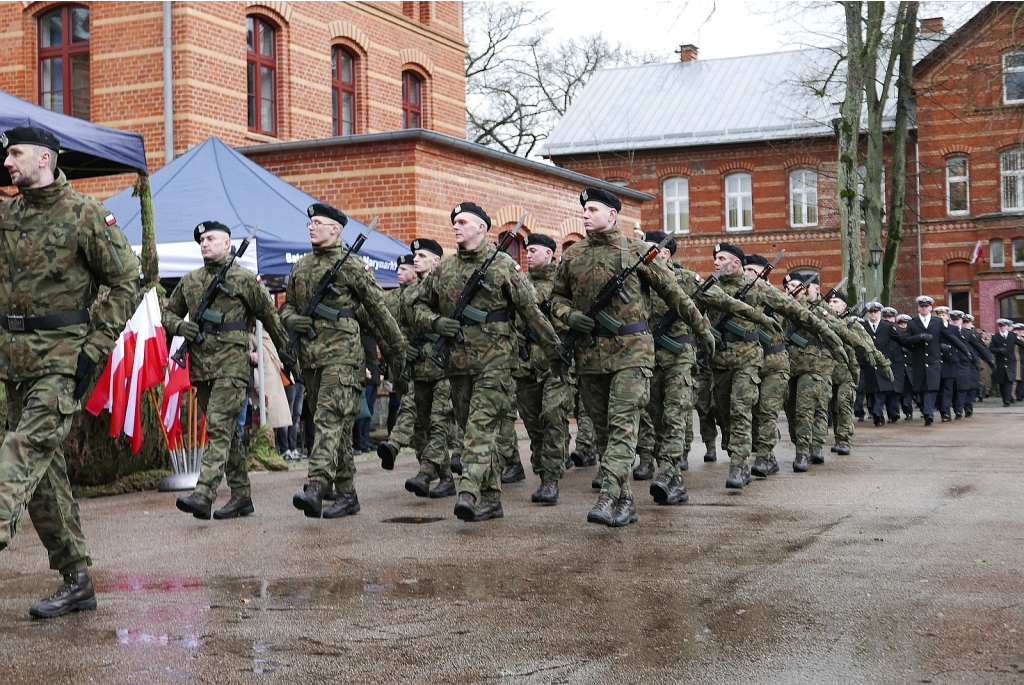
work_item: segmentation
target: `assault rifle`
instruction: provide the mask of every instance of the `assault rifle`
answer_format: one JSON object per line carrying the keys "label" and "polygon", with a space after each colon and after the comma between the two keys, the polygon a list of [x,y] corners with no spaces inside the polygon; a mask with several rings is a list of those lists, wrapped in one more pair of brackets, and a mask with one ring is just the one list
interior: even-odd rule
{"label": "assault rifle", "polygon": [[839,283],[834,286],[822,296],[818,302],[809,303],[811,307],[819,305],[825,306],[848,281],[848,277],[844,277]]}
{"label": "assault rifle", "polygon": [[[530,353],[528,347],[530,343],[539,344],[539,341],[528,325],[522,327],[519,331],[527,340],[527,344],[519,347],[519,357],[524,363],[530,360]],[[552,304],[551,298],[547,298],[537,306],[545,316],[550,316]]]}
{"label": "assault rifle", "polygon": [[[666,335],[669,330],[679,318],[678,312],[671,308],[656,324],[652,332],[652,336],[656,344],[676,354],[681,354],[684,346]],[[722,270],[718,269],[701,283],[691,299],[696,299],[700,295],[706,293],[720,278]]]}
{"label": "assault rifle", "polygon": [[[237,259],[243,256],[259,227],[258,222],[249,234],[236,249],[232,249],[230,258],[206,288],[202,296],[193,321],[199,324],[200,329],[193,341],[196,345],[202,344],[205,338],[202,331],[204,324],[217,325],[222,324],[224,318],[223,314],[210,309],[214,301],[221,292],[228,295],[229,291],[225,284],[227,274]],[[184,367],[189,342],[185,340],[171,359],[180,366]]]}
{"label": "assault rifle", "polygon": [[[758,278],[752,279],[748,282],[744,284],[734,297],[741,302],[745,302],[745,298],[752,288],[756,285],[757,281],[762,279],[767,282],[768,277],[773,269],[777,267],[785,253],[785,249],[782,249],[773,262],[765,266]],[[747,334],[747,330],[732,321],[732,314],[726,312],[721,314],[713,327],[720,333],[724,335],[727,330],[735,335],[743,336]],[[759,330],[759,338],[768,337],[770,343],[770,337]]]}
{"label": "assault rifle", "polygon": [[[299,315],[313,319],[322,318],[334,320],[338,318],[339,310],[328,307],[321,302],[329,294],[337,296],[341,292],[333,283],[344,264],[351,255],[359,251],[379,220],[376,216],[347,250],[319,280],[306,304]],[[294,350],[297,345],[299,334],[292,331],[289,335],[288,349]],[[317,334],[312,326],[305,333],[306,337],[311,340],[315,339]]]}
{"label": "assault rifle", "polygon": [[436,342],[440,336],[432,333],[425,333],[421,331],[416,331],[409,340],[409,353],[406,358],[406,365],[401,378],[409,382],[413,381],[412,374],[412,367],[415,362],[423,359],[425,354],[424,348],[428,342]]}
{"label": "assault rifle", "polygon": [[[786,337],[787,341],[801,348],[805,348],[809,342],[807,339],[797,333],[795,327],[791,325]],[[826,302],[832,298],[847,282],[848,278],[844,277],[840,282],[829,290],[821,300],[808,304],[809,309],[817,306],[822,302]],[[801,284],[790,294],[794,297],[801,290],[806,288],[809,284],[810,278]]]}
{"label": "assault rifle", "polygon": [[[486,274],[500,253],[505,252],[516,236],[523,224],[527,215],[525,212],[511,231],[507,232],[495,250],[472,274],[464,287],[448,317],[462,323],[466,319],[479,323],[486,323],[487,313],[468,304],[481,289],[489,293],[493,291],[492,287],[485,282]],[[446,337],[439,337],[432,350],[429,358],[440,367],[444,368],[447,341]],[[464,336],[460,329],[455,336],[455,342],[460,343],[464,342]]]}
{"label": "assault rifle", "polygon": [[[587,316],[594,319],[612,333],[617,333],[622,324],[617,321],[603,311],[610,303],[613,297],[617,297],[625,304],[629,304],[629,300],[624,291],[624,286],[628,278],[642,266],[651,263],[668,243],[676,237],[672,234],[668,234],[658,245],[650,246],[648,250],[638,258],[635,263],[622,269],[605,284],[594,299],[582,313]],[[566,356],[570,355],[575,344],[582,334],[571,329],[562,342],[563,349]],[[587,334],[589,343],[593,344],[593,334]]]}

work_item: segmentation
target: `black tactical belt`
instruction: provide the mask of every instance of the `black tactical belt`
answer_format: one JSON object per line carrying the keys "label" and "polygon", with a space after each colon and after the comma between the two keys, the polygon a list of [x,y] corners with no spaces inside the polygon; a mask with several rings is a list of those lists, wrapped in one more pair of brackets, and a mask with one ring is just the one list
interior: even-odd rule
{"label": "black tactical belt", "polygon": [[247,326],[245,322],[227,322],[219,324],[215,324],[204,321],[201,325],[201,329],[203,333],[218,333],[232,331],[247,331]]}
{"label": "black tactical belt", "polygon": [[344,308],[340,309],[322,308],[318,307],[316,311],[316,317],[333,321],[337,321],[343,318],[355,318],[355,311],[352,309]]}
{"label": "black tactical belt", "polygon": [[785,343],[780,343],[769,348],[765,349],[764,354],[766,356],[777,353],[785,351],[786,348]]}
{"label": "black tactical belt", "polygon": [[738,342],[742,341],[749,342],[754,342],[759,340],[758,332],[754,331],[748,332],[743,336],[737,335],[728,330],[723,336],[723,341],[727,343]]}
{"label": "black tactical belt", "polygon": [[630,335],[643,332],[649,330],[648,321],[640,321],[632,324],[624,324],[620,326],[617,332],[613,332],[599,325],[592,331],[591,335],[597,337],[610,337]]}
{"label": "black tactical belt", "polygon": [[461,325],[470,326],[480,325],[481,323],[485,323],[508,322],[510,317],[507,310],[501,310],[503,311],[492,312],[488,314],[483,322],[479,322],[464,318]]}
{"label": "black tactical belt", "polygon": [[0,327],[11,332],[23,332],[39,330],[52,330],[71,325],[86,323],[90,321],[89,310],[82,309],[40,316],[11,316],[0,314]]}

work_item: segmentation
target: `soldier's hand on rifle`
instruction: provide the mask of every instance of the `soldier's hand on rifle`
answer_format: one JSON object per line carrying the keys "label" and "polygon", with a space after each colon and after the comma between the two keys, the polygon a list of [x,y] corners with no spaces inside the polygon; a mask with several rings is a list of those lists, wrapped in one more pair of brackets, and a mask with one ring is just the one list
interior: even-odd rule
{"label": "soldier's hand on rifle", "polygon": [[181,336],[190,342],[195,340],[200,331],[199,325],[190,321],[183,321],[177,328],[174,334]]}
{"label": "soldier's hand on rifle", "polygon": [[83,350],[78,357],[76,372],[74,377],[76,382],[74,393],[74,399],[81,399],[87,392],[97,369],[97,364]]}
{"label": "soldier's hand on rifle", "polygon": [[766,315],[762,315],[764,320],[765,321],[757,321],[761,328],[773,335],[781,334],[782,330],[780,323],[775,319]]}
{"label": "soldier's hand on rifle", "polygon": [[446,338],[452,338],[457,335],[461,328],[460,324],[457,320],[442,316],[434,320],[432,324],[432,329],[436,334]]}
{"label": "soldier's hand on rifle", "polygon": [[301,335],[307,333],[314,323],[311,317],[304,316],[297,314],[292,314],[284,319],[282,322],[287,329],[295,332]]}
{"label": "soldier's hand on rifle", "polygon": [[517,329],[516,334],[518,344],[521,348],[527,346],[528,340],[526,336],[522,331]]}
{"label": "soldier's hand on rifle", "polygon": [[596,321],[592,318],[579,311],[574,310],[568,315],[567,324],[572,330],[583,333],[589,333],[593,331],[596,326]]}

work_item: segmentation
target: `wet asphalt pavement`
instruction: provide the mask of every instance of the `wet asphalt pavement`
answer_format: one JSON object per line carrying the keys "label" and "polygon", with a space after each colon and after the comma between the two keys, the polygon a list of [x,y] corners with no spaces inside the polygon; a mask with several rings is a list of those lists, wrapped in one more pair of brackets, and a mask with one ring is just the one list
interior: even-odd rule
{"label": "wet asphalt pavement", "polygon": [[232,521],[200,521],[176,511],[172,493],[146,493],[83,501],[81,511],[95,562],[99,610],[46,621],[30,619],[27,608],[58,585],[30,523],[0,557],[0,681],[7,684],[232,682],[675,683],[1007,683],[1024,681],[1024,508],[1022,502],[1024,407],[1004,409],[989,399],[972,418],[925,429],[920,420],[877,429],[858,422],[853,456],[836,457],[800,476],[791,472],[792,446],[785,438],[777,449],[783,472],[738,492],[726,491],[727,458],[705,465],[695,445],[686,479],[691,502],[677,507],[654,506],[645,483],[636,483],[640,522],[622,530],[586,524],[595,468],[571,469],[562,483],[560,504],[550,508],[530,504],[537,477],[504,488],[505,519],[470,525],[454,519],[453,500],[415,499],[402,485],[415,471],[414,458],[403,452],[394,472],[383,472],[371,454],[357,464],[361,514],[335,521],[305,519],[291,504],[305,471],[253,474],[254,517]]}

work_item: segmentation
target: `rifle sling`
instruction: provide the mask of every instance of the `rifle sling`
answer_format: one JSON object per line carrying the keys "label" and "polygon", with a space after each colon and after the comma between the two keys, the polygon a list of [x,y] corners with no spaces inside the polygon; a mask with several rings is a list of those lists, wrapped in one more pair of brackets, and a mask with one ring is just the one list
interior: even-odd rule
{"label": "rifle sling", "polygon": [[465,326],[473,326],[486,323],[507,322],[511,319],[507,310],[502,310],[495,312],[487,313],[483,320],[479,321],[467,318],[464,316],[461,323]]}

